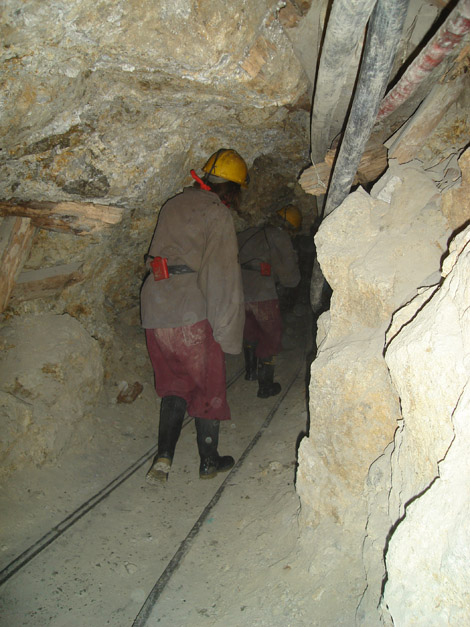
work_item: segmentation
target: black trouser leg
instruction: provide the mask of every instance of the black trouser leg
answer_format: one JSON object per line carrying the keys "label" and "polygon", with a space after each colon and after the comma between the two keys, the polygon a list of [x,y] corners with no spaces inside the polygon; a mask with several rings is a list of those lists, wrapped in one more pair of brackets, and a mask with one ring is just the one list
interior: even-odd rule
{"label": "black trouser leg", "polygon": [[158,451],[146,476],[147,483],[154,484],[168,480],[168,475],[173,458],[177,442],[179,438],[186,410],[186,402],[183,398],[176,396],[167,396],[162,398],[160,410],[160,417],[158,437]]}
{"label": "black trouser leg", "polygon": [[202,479],[215,477],[217,473],[226,471],[233,467],[234,463],[233,457],[229,456],[220,456],[217,452],[219,435],[220,421],[214,420],[195,418],[195,422],[197,434],[197,442],[200,459],[199,475]]}
{"label": "black trouser leg", "polygon": [[256,356],[256,344],[253,344],[245,342],[244,345],[245,371],[246,369],[245,379],[252,381],[257,380],[257,370],[258,360]]}
{"label": "black trouser leg", "polygon": [[267,357],[269,358],[260,359],[258,366],[258,383],[259,383],[257,396],[261,398],[267,398],[278,394],[281,390],[281,385],[278,383],[273,381],[274,375],[274,357]]}

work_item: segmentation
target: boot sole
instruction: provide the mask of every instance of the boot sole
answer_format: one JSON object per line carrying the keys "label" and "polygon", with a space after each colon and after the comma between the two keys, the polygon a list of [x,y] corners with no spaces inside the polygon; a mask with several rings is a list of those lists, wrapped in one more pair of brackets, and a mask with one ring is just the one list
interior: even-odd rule
{"label": "boot sole", "polygon": [[146,483],[153,486],[160,485],[167,482],[169,473],[165,473],[162,471],[149,471],[146,476]]}
{"label": "boot sole", "polygon": [[258,392],[257,395],[257,397],[262,398],[269,398],[269,397],[278,395],[280,393],[281,389],[271,393],[262,393]]}
{"label": "boot sole", "polygon": [[159,458],[156,462],[150,469],[146,475],[146,482],[150,485],[159,485],[168,481],[168,477],[171,465],[171,461],[165,458]]}
{"label": "boot sole", "polygon": [[199,474],[200,479],[210,479],[215,478],[218,474],[223,472],[227,472],[233,468],[234,464],[232,464],[232,465],[226,468],[220,469],[207,474]]}

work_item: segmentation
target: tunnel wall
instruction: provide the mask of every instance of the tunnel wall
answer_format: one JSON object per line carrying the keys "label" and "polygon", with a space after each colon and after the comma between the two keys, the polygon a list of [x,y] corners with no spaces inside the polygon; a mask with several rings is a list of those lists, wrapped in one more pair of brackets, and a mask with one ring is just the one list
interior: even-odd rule
{"label": "tunnel wall", "polygon": [[[433,625],[432,612],[455,625],[470,608],[464,588],[466,565],[455,558],[468,539],[468,527],[461,528],[451,541],[447,534],[455,530],[467,506],[463,503],[462,483],[451,479],[457,468],[452,459],[465,466],[456,433],[465,429],[464,413],[468,372],[465,296],[467,289],[465,275],[467,232],[455,239],[457,216],[461,216],[466,188],[468,194],[468,163],[470,155],[468,150],[459,160],[463,178],[447,187],[436,173],[425,172],[417,161],[401,165],[391,160],[389,169],[368,194],[359,187],[322,225],[315,239],[321,268],[333,291],[330,310],[321,316],[317,338],[318,354],[311,367],[310,394],[310,432],[300,445],[297,489],[301,500],[302,522],[309,547],[315,546],[313,588],[319,596],[319,614],[341,590],[338,618],[353,624],[410,624],[411,619]],[[450,478],[446,484],[456,505],[441,519],[447,530],[439,529],[440,469],[444,463]],[[420,572],[431,564],[428,575],[420,579]],[[448,564],[441,573],[437,564]],[[415,560],[406,559],[412,550]]]}

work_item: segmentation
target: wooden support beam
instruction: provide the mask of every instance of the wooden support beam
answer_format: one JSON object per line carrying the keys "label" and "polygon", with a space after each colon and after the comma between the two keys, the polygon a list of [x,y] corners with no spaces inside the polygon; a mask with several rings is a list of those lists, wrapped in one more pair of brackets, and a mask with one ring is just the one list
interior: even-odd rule
{"label": "wooden support beam", "polygon": [[415,158],[427,139],[434,131],[450,107],[457,99],[461,93],[464,85],[464,77],[458,77],[455,81],[435,85],[429,94],[412,117],[388,140],[389,152],[389,157],[397,160],[401,164],[406,163]]}
{"label": "wooden support beam", "polygon": [[9,217],[2,220],[0,226],[0,313],[4,311],[9,301],[16,280],[29,254],[36,229],[29,218]]}
{"label": "wooden support beam", "polygon": [[83,262],[74,262],[76,263],[65,264],[42,269],[23,272],[19,275],[11,295],[10,303],[14,304],[19,302],[41,298],[55,296],[59,296],[63,289],[73,284],[81,281],[85,278],[82,270]]}
{"label": "wooden support beam", "polygon": [[66,202],[34,202],[0,201],[0,216],[12,216],[29,218],[34,226],[54,231],[72,233],[76,235],[87,235],[118,224],[122,220],[124,209],[113,206],[88,203]]}
{"label": "wooden support beam", "polygon": [[[324,162],[313,165],[305,170],[299,178],[299,182],[304,191],[315,196],[326,194],[336,153],[336,150],[329,150],[326,155]],[[386,148],[381,144],[371,146],[363,153],[353,185],[359,184],[364,185],[369,182],[376,180],[386,169],[388,165]]]}

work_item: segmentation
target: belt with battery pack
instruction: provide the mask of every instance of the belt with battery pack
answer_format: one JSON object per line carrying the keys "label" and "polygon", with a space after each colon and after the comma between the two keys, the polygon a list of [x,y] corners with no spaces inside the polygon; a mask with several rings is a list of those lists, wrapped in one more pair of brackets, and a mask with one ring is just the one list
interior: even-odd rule
{"label": "belt with battery pack", "polygon": [[171,276],[176,275],[192,273],[196,272],[188,266],[183,264],[177,265],[168,265],[167,259],[162,257],[157,256],[152,258],[150,265],[152,269],[155,281],[167,279]]}
{"label": "belt with battery pack", "polygon": [[271,264],[264,262],[247,262],[241,264],[241,268],[246,270],[250,270],[258,272],[263,276],[271,276]]}

